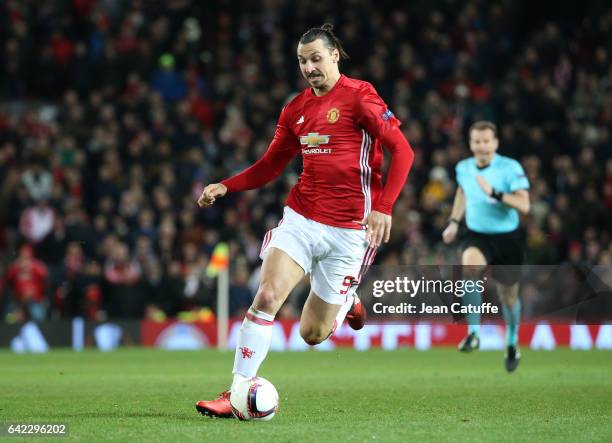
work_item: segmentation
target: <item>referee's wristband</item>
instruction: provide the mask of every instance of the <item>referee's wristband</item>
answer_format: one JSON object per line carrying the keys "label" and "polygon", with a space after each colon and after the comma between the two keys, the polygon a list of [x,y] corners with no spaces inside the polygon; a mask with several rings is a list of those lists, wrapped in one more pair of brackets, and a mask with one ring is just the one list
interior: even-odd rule
{"label": "referee's wristband", "polygon": [[501,202],[504,194],[503,192],[495,190],[493,187],[490,196],[496,200]]}

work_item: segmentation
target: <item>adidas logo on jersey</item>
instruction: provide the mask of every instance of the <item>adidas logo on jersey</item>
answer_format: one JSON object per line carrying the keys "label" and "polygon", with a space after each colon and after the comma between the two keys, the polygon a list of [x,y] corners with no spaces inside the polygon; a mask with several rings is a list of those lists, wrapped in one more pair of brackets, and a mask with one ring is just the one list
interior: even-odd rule
{"label": "adidas logo on jersey", "polygon": [[303,115],[297,120],[296,124],[299,125],[303,123],[304,121],[304,117]]}

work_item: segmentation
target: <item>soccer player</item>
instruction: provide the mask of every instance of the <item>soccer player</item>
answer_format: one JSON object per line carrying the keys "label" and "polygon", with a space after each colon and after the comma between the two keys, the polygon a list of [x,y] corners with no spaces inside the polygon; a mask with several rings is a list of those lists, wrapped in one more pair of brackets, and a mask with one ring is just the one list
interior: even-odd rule
{"label": "soccer player", "polygon": [[[301,313],[300,334],[309,345],[316,345],[329,337],[345,318],[353,329],[362,329],[366,313],[355,292],[363,274],[372,262],[380,244],[389,240],[393,206],[404,184],[413,160],[413,151],[399,128],[400,123],[369,83],[344,76],[339,72],[339,61],[347,56],[329,24],[308,30],[299,40],[297,58],[302,74],[310,85],[282,109],[273,139],[264,156],[246,170],[221,182],[206,186],[198,200],[199,206],[208,206],[227,193],[259,188],[277,177],[295,155],[302,154],[303,172],[288,197],[281,222],[264,236],[261,253],[263,261],[259,288],[240,329],[233,370],[233,385],[256,374],[269,349],[274,318],[291,291],[306,274],[310,274],[311,290]],[[203,414],[216,417],[232,417],[229,390],[215,400],[197,402],[196,409]],[[383,145],[392,156],[384,187],[382,181]]]}
{"label": "soccer player", "polygon": [[[448,227],[443,231],[443,241],[448,244],[455,240],[460,222],[465,213],[468,233],[462,245],[462,264],[464,268],[464,278],[478,279],[487,265],[494,265],[493,276],[496,281],[506,327],[506,344],[505,367],[508,372],[514,371],[519,363],[518,335],[521,307],[518,295],[521,265],[523,261],[524,249],[519,227],[519,212],[528,213],[530,208],[529,183],[520,162],[496,153],[499,144],[496,125],[488,121],[479,121],[470,126],[469,141],[473,157],[460,161],[456,167],[457,189]],[[479,347],[480,314],[467,313],[468,334],[459,345],[459,351],[469,352]],[[467,306],[479,306],[481,302],[481,293],[475,291],[464,294],[463,303]],[[518,265],[507,267],[503,265]]]}

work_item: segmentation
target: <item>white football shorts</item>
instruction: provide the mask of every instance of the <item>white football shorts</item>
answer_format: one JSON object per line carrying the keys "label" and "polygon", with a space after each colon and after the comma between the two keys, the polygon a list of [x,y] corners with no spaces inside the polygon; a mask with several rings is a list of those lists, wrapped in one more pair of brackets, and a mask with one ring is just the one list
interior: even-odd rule
{"label": "white football shorts", "polygon": [[277,227],[267,232],[263,240],[260,256],[263,259],[270,248],[277,248],[288,254],[310,277],[312,291],[320,298],[328,303],[338,305],[345,303],[355,292],[363,276],[373,261],[376,254],[376,249],[368,246],[365,237],[365,230],[342,228],[326,225],[304,217],[287,206],[284,209],[284,216]]}

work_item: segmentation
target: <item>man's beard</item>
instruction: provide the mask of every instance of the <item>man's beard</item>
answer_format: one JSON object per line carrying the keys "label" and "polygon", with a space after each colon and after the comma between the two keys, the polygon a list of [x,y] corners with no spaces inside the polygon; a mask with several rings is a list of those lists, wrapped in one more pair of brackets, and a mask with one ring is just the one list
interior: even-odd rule
{"label": "man's beard", "polygon": [[319,90],[324,90],[326,89],[324,79],[322,75],[317,75],[319,76],[314,76],[314,78],[308,78],[308,80],[312,88]]}

